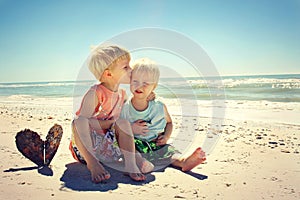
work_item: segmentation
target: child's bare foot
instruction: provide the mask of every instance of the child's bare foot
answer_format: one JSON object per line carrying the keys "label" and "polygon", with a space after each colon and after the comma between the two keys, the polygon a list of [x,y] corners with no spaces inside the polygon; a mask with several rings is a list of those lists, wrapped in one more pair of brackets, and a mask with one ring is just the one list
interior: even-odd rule
{"label": "child's bare foot", "polygon": [[133,168],[135,169],[131,169],[127,170],[125,168],[125,172],[124,174],[129,176],[132,180],[137,181],[142,181],[146,180],[146,178],[144,174],[140,172],[140,171],[137,166],[135,167]]}
{"label": "child's bare foot", "polygon": [[154,166],[151,162],[144,158],[140,161],[138,162],[137,163],[137,164],[143,174],[149,173],[153,171],[154,167]]}
{"label": "child's bare foot", "polygon": [[137,181],[142,181],[146,180],[146,177],[141,173],[125,173],[125,175],[129,176],[132,180]]}
{"label": "child's bare foot", "polygon": [[196,149],[189,157],[185,159],[183,164],[182,171],[189,171],[198,165],[202,163],[206,160],[205,155],[205,153],[200,147]]}
{"label": "child's bare foot", "polygon": [[105,180],[107,180],[111,177],[110,176],[109,172],[105,170],[103,166],[99,163],[98,162],[91,165],[87,165],[87,168],[90,170],[91,174],[91,178],[94,183],[99,183]]}

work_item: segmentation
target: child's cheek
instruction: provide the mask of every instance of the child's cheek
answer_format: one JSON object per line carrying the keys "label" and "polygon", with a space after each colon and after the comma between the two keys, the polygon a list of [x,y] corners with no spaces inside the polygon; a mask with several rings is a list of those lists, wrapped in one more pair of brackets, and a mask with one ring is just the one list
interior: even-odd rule
{"label": "child's cheek", "polygon": [[122,78],[121,83],[124,84],[130,84],[130,76],[128,75],[124,75]]}

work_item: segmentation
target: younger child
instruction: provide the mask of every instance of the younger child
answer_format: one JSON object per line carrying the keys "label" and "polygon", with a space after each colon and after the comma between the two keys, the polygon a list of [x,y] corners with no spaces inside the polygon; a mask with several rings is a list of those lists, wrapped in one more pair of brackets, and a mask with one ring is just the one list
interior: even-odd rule
{"label": "younger child", "polygon": [[86,164],[91,173],[92,181],[96,183],[109,179],[110,175],[99,161],[103,162],[112,161],[118,161],[122,153],[124,157],[125,168],[131,178],[136,181],[142,181],[146,179],[143,173],[149,172],[153,169],[153,165],[138,154],[136,156],[133,136],[117,128],[118,120],[125,98],[125,90],[119,89],[120,83],[130,83],[131,69],[129,65],[130,59],[130,54],[126,50],[116,46],[99,46],[92,50],[91,54],[88,60],[88,67],[100,83],[95,85],[90,88],[83,98],[80,109],[77,111],[76,116],[72,123],[72,139],[70,145],[70,149],[74,158]]}
{"label": "younger child", "polygon": [[130,89],[133,95],[132,99],[126,102],[122,109],[120,118],[126,119],[132,123],[132,129],[135,139],[136,148],[147,157],[147,159],[154,163],[165,158],[169,158],[168,165],[170,162],[173,166],[178,167],[183,171],[189,171],[206,160],[205,154],[199,146],[191,155],[186,158],[182,158],[175,154],[175,148],[167,144],[167,142],[171,135],[173,126],[171,117],[168,112],[166,107],[162,102],[157,100],[153,101],[147,101],[147,97],[156,87],[158,83],[160,73],[158,68],[155,63],[148,59],[143,58],[139,60],[134,64],[131,78]]}

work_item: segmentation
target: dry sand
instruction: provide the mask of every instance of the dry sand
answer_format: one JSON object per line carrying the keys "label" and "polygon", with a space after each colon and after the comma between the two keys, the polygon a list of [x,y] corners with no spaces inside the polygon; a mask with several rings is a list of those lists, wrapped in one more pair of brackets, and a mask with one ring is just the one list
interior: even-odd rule
{"label": "dry sand", "polygon": [[[73,116],[72,99],[31,99],[30,101],[9,99],[0,99],[0,148],[1,188],[0,199],[45,199],[97,199],[101,198],[118,199],[218,199],[300,199],[300,104],[260,102],[242,102],[226,101],[226,118],[222,123],[219,140],[216,146],[212,150],[205,163],[186,173],[170,167],[164,168],[147,175],[147,180],[142,183],[133,182],[121,172],[111,169],[112,178],[105,183],[93,184],[90,180],[90,174],[85,166],[76,162],[72,157],[68,149],[70,137],[70,123]],[[55,122],[63,126],[64,132],[63,139],[56,155],[52,161],[49,169],[39,169],[18,151],[15,144],[15,136],[18,131],[28,128],[41,134],[43,140],[49,129]],[[208,102],[199,103],[200,117],[190,116],[185,117],[183,122],[175,103],[170,104],[169,110],[173,117],[176,136],[176,129],[185,132],[186,137],[172,137],[174,144],[181,146],[192,143],[190,150],[202,144],[207,132],[211,129],[211,119],[208,115],[210,107]]]}

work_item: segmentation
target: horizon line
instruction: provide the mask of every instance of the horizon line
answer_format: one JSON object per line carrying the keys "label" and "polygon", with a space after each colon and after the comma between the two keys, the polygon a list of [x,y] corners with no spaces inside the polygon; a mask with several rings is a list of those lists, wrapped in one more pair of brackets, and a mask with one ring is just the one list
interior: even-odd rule
{"label": "horizon line", "polygon": [[[300,75],[300,72],[296,73],[273,73],[275,74],[270,73],[266,74],[267,73],[249,74],[223,74],[225,75],[220,74],[219,73],[220,77],[240,76],[265,76],[282,75]],[[98,81],[93,79],[90,80],[44,80],[26,81],[12,82],[14,81],[6,82],[0,82],[0,84],[21,83],[35,83],[58,82],[68,82],[83,81],[81,82],[88,81]],[[189,78],[194,78],[198,76],[184,76],[182,77]],[[178,78],[174,76],[169,76],[171,77],[159,77],[162,78]],[[218,77],[216,76],[201,76],[204,77]]]}

